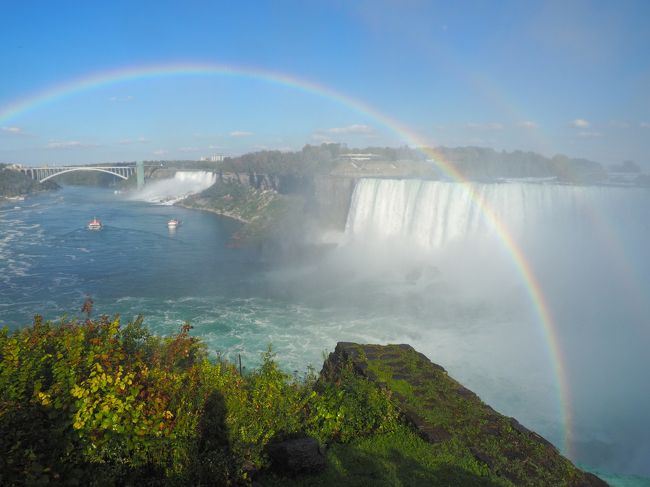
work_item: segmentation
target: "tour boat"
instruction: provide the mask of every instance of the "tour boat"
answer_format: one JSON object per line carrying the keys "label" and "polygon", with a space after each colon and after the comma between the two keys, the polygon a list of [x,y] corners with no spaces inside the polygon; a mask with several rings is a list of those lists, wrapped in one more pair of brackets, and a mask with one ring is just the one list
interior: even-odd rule
{"label": "tour boat", "polygon": [[171,229],[175,229],[180,225],[180,221],[175,219],[170,219],[167,224],[168,228]]}
{"label": "tour boat", "polygon": [[100,220],[95,217],[94,217],[92,221],[88,223],[87,228],[90,230],[101,230],[102,228],[102,224]]}

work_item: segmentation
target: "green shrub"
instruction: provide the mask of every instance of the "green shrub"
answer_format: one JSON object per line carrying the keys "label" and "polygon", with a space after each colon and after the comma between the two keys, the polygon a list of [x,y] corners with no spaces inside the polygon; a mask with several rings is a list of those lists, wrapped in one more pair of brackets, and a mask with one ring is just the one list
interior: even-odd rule
{"label": "green shrub", "polygon": [[45,322],[38,316],[32,326],[10,333],[6,328],[0,332],[0,452],[0,485],[61,483],[102,485],[175,483],[200,485],[215,484],[228,485],[248,481],[252,472],[267,466],[264,447],[272,440],[297,434],[310,434],[322,442],[345,441],[374,432],[392,431],[399,417],[387,393],[348,370],[337,384],[316,382],[312,373],[300,381],[280,369],[270,348],[262,357],[262,366],[242,376],[231,362],[209,362],[203,342],[189,335],[191,327],[185,324],[177,335],[170,337],[152,336],[139,318],[122,327],[119,318],[101,317],[96,320]]}
{"label": "green shrub", "polygon": [[395,407],[390,400],[389,391],[378,389],[374,384],[354,373],[350,364],[347,364],[341,372],[340,380],[335,383],[327,382],[321,382],[311,394],[307,404],[307,432],[322,442],[340,441],[347,442],[355,438],[377,432],[393,432],[399,423],[399,414]]}

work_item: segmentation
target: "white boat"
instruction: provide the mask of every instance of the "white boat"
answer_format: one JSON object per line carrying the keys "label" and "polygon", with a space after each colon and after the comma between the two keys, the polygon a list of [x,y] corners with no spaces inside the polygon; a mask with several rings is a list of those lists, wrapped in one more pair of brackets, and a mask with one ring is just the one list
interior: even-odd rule
{"label": "white boat", "polygon": [[88,223],[87,227],[89,230],[93,230],[98,231],[96,230],[101,230],[103,225],[102,224],[100,220],[95,217]]}
{"label": "white boat", "polygon": [[180,221],[175,219],[170,219],[167,224],[168,228],[171,229],[176,229],[179,225],[180,227]]}

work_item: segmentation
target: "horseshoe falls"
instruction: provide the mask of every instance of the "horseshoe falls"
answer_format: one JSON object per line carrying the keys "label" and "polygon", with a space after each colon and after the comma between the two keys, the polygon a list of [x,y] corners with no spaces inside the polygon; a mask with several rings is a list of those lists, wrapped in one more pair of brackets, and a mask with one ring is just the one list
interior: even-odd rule
{"label": "horseshoe falls", "polygon": [[[512,404],[527,403],[546,382],[546,393],[554,395],[556,419],[563,418],[555,437],[574,460],[607,469],[650,475],[650,421],[643,411],[650,407],[650,389],[644,376],[650,365],[647,349],[650,339],[650,196],[648,189],[520,183],[459,185],[455,183],[411,180],[360,179],[352,196],[345,237],[350,248],[364,248],[356,256],[357,262],[372,256],[372,264],[406,269],[416,288],[427,272],[436,274],[436,286],[418,289],[420,299],[433,303],[420,323],[421,329],[434,329],[440,319],[455,323],[452,333],[461,344],[472,343],[471,350],[446,359],[457,369],[485,367],[489,374],[474,370],[475,378],[483,383],[483,396],[512,411]],[[513,380],[527,397],[508,397],[508,407],[492,392],[504,389],[493,383],[495,373]],[[428,343],[420,348],[439,351],[440,344]],[[492,356],[492,362],[475,358],[474,354]],[[512,369],[495,372],[495,362]],[[475,341],[477,327],[490,330],[477,333],[482,337]],[[548,322],[544,322],[541,307],[546,307]],[[544,302],[536,301],[536,285]],[[540,381],[539,372],[546,369],[545,379]]]}
{"label": "horseshoe falls", "polygon": [[[568,228],[583,234],[604,231],[616,231],[621,224],[631,227],[638,225],[647,231],[648,225],[642,220],[650,214],[648,190],[599,187],[586,187],[523,183],[462,185],[457,183],[411,180],[360,179],[353,194],[346,230],[349,237],[403,238],[424,248],[439,249],[451,243],[472,238],[481,238],[505,232],[517,240],[536,232],[542,235],[550,233],[541,231],[540,225],[552,225],[549,229]],[[555,235],[554,238],[565,240],[568,235]]]}

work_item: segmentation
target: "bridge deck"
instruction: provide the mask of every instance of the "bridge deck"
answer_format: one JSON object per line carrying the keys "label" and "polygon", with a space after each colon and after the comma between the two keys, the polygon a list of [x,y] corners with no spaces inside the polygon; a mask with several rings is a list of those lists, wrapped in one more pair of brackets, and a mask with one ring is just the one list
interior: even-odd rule
{"label": "bridge deck", "polygon": [[94,171],[107,173],[125,180],[129,178],[131,175],[136,174],[136,164],[131,165],[126,165],[116,166],[112,165],[92,166],[49,166],[22,168],[20,170],[31,178],[37,180],[42,183],[58,175],[71,172],[84,171]]}

